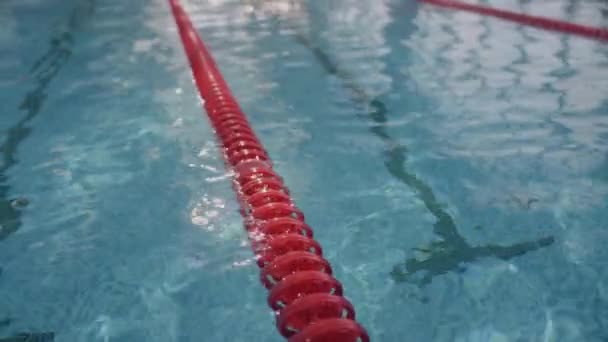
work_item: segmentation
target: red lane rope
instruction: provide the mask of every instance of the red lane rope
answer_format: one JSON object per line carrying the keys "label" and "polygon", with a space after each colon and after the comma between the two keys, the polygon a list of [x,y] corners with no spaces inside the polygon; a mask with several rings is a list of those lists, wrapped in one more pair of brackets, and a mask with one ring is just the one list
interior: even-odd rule
{"label": "red lane rope", "polygon": [[581,25],[559,20],[508,11],[475,4],[471,4],[453,0],[419,0],[422,2],[442,7],[451,8],[499,18],[521,24],[548,30],[576,35],[608,42],[608,30],[603,28]]}
{"label": "red lane rope", "polygon": [[235,171],[233,182],[241,207],[249,237],[261,271],[261,282],[269,290],[268,305],[277,312],[276,321],[278,331],[291,342],[368,342],[369,338],[364,328],[355,321],[355,312],[351,303],[343,297],[343,286],[332,275],[332,269],[328,261],[323,258],[321,246],[313,238],[313,232],[305,222],[304,214],[295,206],[282,179],[272,168],[270,158],[251,127],[210,54],[178,0],[169,0],[184,48],[189,60],[198,90],[205,101],[204,106],[218,138],[223,146],[226,164]]}

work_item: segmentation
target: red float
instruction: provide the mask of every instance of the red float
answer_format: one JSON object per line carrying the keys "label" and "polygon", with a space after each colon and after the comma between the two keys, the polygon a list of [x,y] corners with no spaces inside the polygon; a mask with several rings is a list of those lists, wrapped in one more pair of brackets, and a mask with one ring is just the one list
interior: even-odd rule
{"label": "red float", "polygon": [[291,342],[368,342],[369,338],[364,328],[356,322],[354,308],[342,295],[342,284],[332,276],[332,267],[322,256],[321,246],[313,238],[313,232],[305,222],[304,214],[295,206],[281,177],[274,171],[269,157],[234,98],[209,52],[193,27],[186,13],[177,0],[169,0],[178,28],[199,92],[205,101],[204,106],[217,135],[224,148],[226,164],[234,170],[234,187],[238,195],[250,240],[260,268],[261,281],[270,291],[267,303],[277,312],[277,329]]}
{"label": "red float", "polygon": [[576,24],[564,21],[537,16],[530,15],[499,9],[481,5],[462,2],[454,0],[419,0],[422,2],[438,6],[466,11],[483,15],[491,16],[518,23],[524,25],[531,26],[543,29],[576,35],[592,39],[604,41],[608,41],[608,30],[602,28]]}

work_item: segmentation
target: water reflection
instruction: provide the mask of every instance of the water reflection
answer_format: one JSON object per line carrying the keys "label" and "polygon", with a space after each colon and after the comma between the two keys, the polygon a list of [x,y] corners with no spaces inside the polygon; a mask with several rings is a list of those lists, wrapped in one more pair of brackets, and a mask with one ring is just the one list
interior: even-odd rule
{"label": "water reflection", "polygon": [[[512,211],[513,197],[537,200],[531,208],[535,213],[550,212],[558,227],[568,232],[568,254],[573,262],[580,262],[581,250],[595,251],[585,257],[600,253],[595,244],[583,236],[601,234],[607,205],[608,183],[605,178],[608,152],[608,104],[605,91],[608,87],[608,47],[604,44],[578,37],[524,27],[491,18],[451,11],[440,11],[422,7],[416,20],[419,30],[405,43],[419,58],[433,61],[412,65],[408,71],[422,93],[435,97],[441,109],[435,119],[427,121],[425,127],[442,135],[441,153],[458,158],[466,158],[476,169],[491,170],[482,184],[470,185],[470,189],[491,188],[507,189],[502,199],[487,191],[475,191],[475,205]],[[593,25],[600,25],[603,21],[597,17],[608,4],[597,2],[568,1],[555,3],[535,2],[513,2],[533,13]],[[501,8],[514,9],[505,4],[501,4]]]}
{"label": "water reflection", "polygon": [[[30,125],[31,121],[39,115],[47,98],[47,90],[50,83],[69,60],[72,53],[74,32],[81,28],[93,11],[95,4],[94,0],[81,2],[71,12],[66,22],[58,33],[53,36],[45,53],[35,61],[29,71],[31,77],[35,82],[35,87],[26,94],[20,105],[19,109],[26,113],[23,117],[7,130],[5,141],[0,145],[1,159],[2,163],[0,167],[0,242],[20,228],[22,211],[29,203],[29,199],[20,197],[14,198],[10,197],[10,188],[8,170],[18,162],[17,152],[20,145],[32,132]],[[31,341],[50,342],[54,340],[54,333],[24,333],[8,338],[0,339],[0,341],[22,342]],[[13,318],[8,317],[0,320],[0,329],[10,327]],[[3,270],[0,266],[0,276]]]}
{"label": "water reflection", "polygon": [[[508,154],[529,153],[535,154],[546,147],[548,139],[563,139],[563,135],[553,134],[555,130],[568,131],[567,139],[591,149],[603,147],[599,135],[608,132],[604,126],[591,124],[606,121],[596,113],[590,113],[605,106],[606,97],[604,89],[608,89],[608,69],[606,65],[608,50],[605,45],[576,37],[523,27],[493,19],[450,11],[439,11],[423,7],[416,20],[420,28],[406,44],[421,57],[437,61],[437,63],[413,65],[408,74],[416,80],[420,88],[431,94],[445,106],[454,105],[446,101],[457,101],[460,115],[448,117],[437,130],[450,133],[450,152],[471,154],[480,152]],[[500,122],[505,124],[493,127],[497,138],[488,143],[488,125]],[[515,147],[512,142],[514,136],[528,141]],[[572,5],[562,9],[567,13],[574,10]],[[427,82],[430,74],[436,82]],[[519,128],[517,132],[510,131],[515,126]]]}
{"label": "water reflection", "polygon": [[[279,85],[266,76],[269,62],[278,58],[287,51],[275,51],[265,50],[262,44],[269,35],[279,36],[280,32],[273,31],[278,16],[288,18],[293,21],[294,25],[307,25],[307,19],[302,10],[302,1],[294,1],[276,0],[266,1],[252,0],[237,3],[230,1],[221,0],[204,3],[185,0],[182,5],[188,12],[196,28],[200,31],[207,31],[202,37],[212,50],[215,59],[222,62],[220,68],[226,79],[246,79],[249,84],[256,84],[256,91],[239,88],[244,83],[238,82],[231,84],[231,89],[243,104],[262,102]],[[238,66],[236,67],[222,67],[224,66]]]}
{"label": "water reflection", "polygon": [[0,241],[19,229],[21,222],[21,211],[27,204],[27,198],[9,198],[10,187],[8,180],[7,172],[17,161],[16,153],[19,145],[30,135],[31,131],[29,124],[40,112],[47,98],[46,92],[50,83],[70,58],[74,41],[73,33],[81,27],[94,10],[95,0],[89,0],[81,3],[72,11],[65,25],[51,40],[47,51],[35,61],[30,70],[30,75],[36,83],[34,88],[26,94],[19,108],[20,110],[25,111],[25,115],[15,124],[7,130],[7,136],[0,148],[2,155],[2,164],[0,168]]}
{"label": "water reflection", "polygon": [[255,20],[263,19],[268,16],[274,17],[278,16],[285,18],[296,19],[302,15],[304,10],[304,5],[302,0],[247,0],[242,3],[249,5],[246,8],[246,12],[250,13],[255,16]]}
{"label": "water reflection", "polygon": [[[390,174],[403,183],[416,191],[417,195],[436,219],[434,226],[434,231],[441,241],[431,243],[430,247],[416,249],[424,253],[424,259],[408,258],[404,264],[396,265],[390,275],[397,281],[405,281],[414,282],[420,285],[426,285],[431,282],[432,278],[450,271],[461,271],[466,264],[481,258],[492,257],[507,260],[550,245],[554,242],[554,238],[550,236],[531,241],[505,246],[490,244],[483,246],[471,246],[460,234],[450,214],[444,209],[437,199],[431,187],[412,172],[406,169],[407,147],[401,144],[386,131],[388,121],[387,115],[390,111],[381,99],[382,95],[373,97],[355,81],[356,78],[333,61],[327,53],[302,34],[298,34],[295,38],[299,43],[308,48],[327,73],[338,77],[344,87],[348,89],[356,105],[366,107],[368,111],[368,117],[375,123],[369,130],[384,142],[386,159],[385,166]],[[416,278],[421,274],[421,279]]]}

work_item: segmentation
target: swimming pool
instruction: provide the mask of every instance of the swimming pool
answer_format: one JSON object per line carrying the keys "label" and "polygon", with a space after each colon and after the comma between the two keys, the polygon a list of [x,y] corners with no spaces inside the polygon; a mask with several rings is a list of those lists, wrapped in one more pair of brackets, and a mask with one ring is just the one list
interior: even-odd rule
{"label": "swimming pool", "polygon": [[[608,106],[604,89],[608,89],[607,46],[593,41],[526,28],[489,18],[421,6],[409,1],[192,1],[183,1],[248,116],[315,232],[373,341],[602,341],[608,338],[608,253],[601,247],[608,236]],[[31,1],[0,5],[0,16],[8,29],[0,35],[0,82],[2,143],[0,261],[0,339],[25,332],[54,332],[56,341],[280,341],[261,286],[227,174],[200,104],[169,8],[164,1]],[[553,2],[542,5],[494,0],[493,5],[595,25],[604,23],[605,2]]]}

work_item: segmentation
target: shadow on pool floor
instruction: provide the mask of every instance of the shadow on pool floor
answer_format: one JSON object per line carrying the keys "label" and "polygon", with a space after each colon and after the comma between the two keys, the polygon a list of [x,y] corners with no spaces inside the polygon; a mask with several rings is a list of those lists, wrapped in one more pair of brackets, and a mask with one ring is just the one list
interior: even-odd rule
{"label": "shadow on pool floor", "polygon": [[298,43],[307,48],[314,56],[326,72],[338,78],[346,89],[350,91],[352,99],[356,104],[369,108],[367,115],[374,123],[369,131],[385,143],[385,167],[390,174],[402,183],[413,189],[418,197],[424,204],[427,210],[437,219],[432,228],[434,232],[442,241],[433,242],[429,248],[419,248],[414,249],[425,254],[425,259],[409,258],[403,263],[394,266],[389,275],[397,282],[410,282],[422,287],[431,283],[433,278],[451,271],[462,272],[466,269],[466,264],[482,258],[493,258],[508,260],[552,245],[556,241],[552,235],[535,240],[522,242],[504,246],[496,244],[489,244],[481,246],[470,246],[459,232],[453,219],[447,211],[442,208],[431,187],[412,172],[406,169],[406,165],[408,149],[389,134],[386,128],[388,108],[380,99],[369,96],[363,88],[356,84],[353,77],[332,61],[328,54],[301,34],[295,36]]}
{"label": "shadow on pool floor", "polygon": [[95,0],[91,0],[79,4],[71,13],[64,28],[51,38],[47,51],[35,61],[29,71],[29,78],[34,81],[35,86],[24,97],[18,109],[24,111],[25,115],[11,127],[6,130],[6,138],[0,147],[0,242],[16,231],[21,227],[21,211],[29,203],[26,198],[9,198],[10,186],[7,171],[18,162],[17,154],[18,146],[31,134],[32,129],[29,125],[32,120],[38,116],[46,101],[48,88],[51,82],[71,58],[74,42],[73,35],[83,24],[85,19],[91,16],[95,4]]}
{"label": "shadow on pool floor", "polygon": [[51,332],[45,333],[25,333],[19,334],[15,336],[6,338],[0,338],[0,342],[54,342],[55,333]]}

